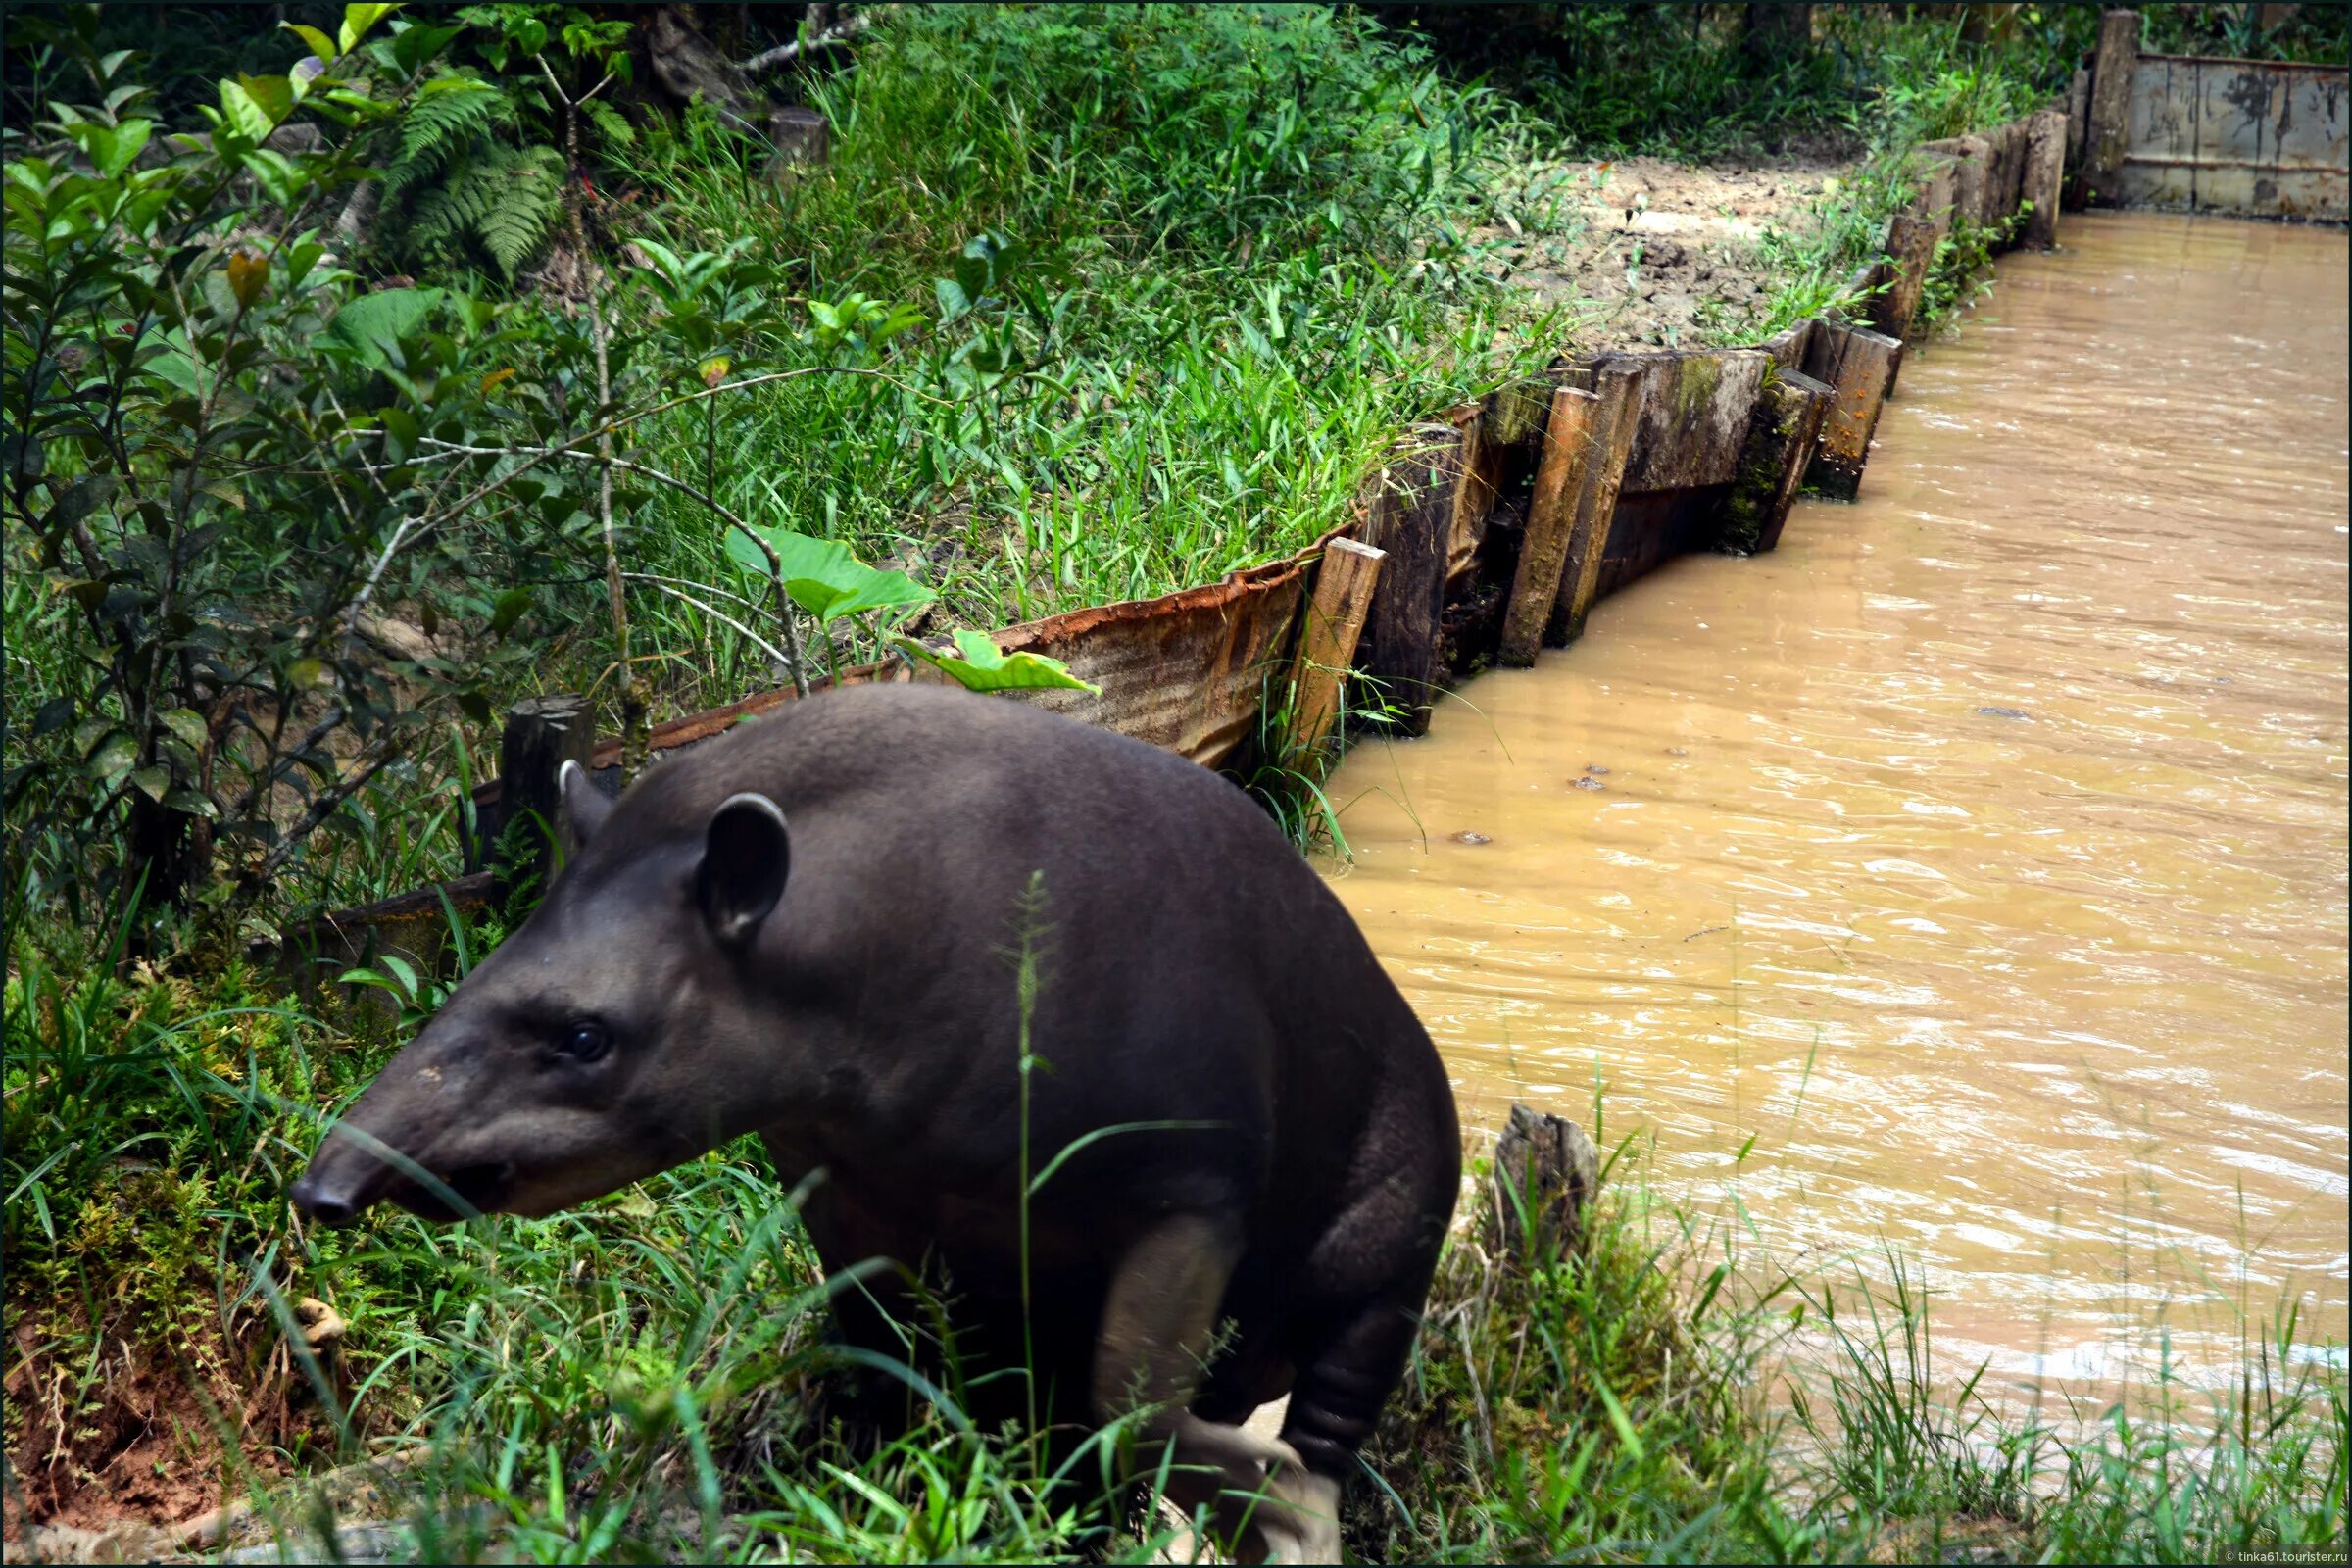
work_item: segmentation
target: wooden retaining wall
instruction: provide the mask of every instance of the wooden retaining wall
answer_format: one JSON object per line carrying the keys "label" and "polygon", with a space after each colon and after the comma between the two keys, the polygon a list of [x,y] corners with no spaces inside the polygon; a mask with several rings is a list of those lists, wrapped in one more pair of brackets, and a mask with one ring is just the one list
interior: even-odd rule
{"label": "wooden retaining wall", "polygon": [[[1271,756],[1294,767],[1327,765],[1345,685],[1355,713],[1386,704],[1385,733],[1421,734],[1442,692],[1494,663],[1532,663],[1537,648],[1574,642],[1595,603],[1684,553],[1773,549],[1801,485],[1850,500],[1861,486],[1882,403],[1892,394],[1904,343],[1933,262],[1959,218],[1991,225],[2032,204],[2034,238],[2052,243],[2069,120],[2055,112],[1920,149],[1916,199],[1891,221],[1884,254],[1847,279],[1859,321],[1810,318],[1754,347],[1587,354],[1411,427],[1361,490],[1352,520],[1295,556],[1159,598],[1079,610],[997,633],[1000,648],[1049,654],[1102,690],[1017,696],[1217,766]],[[552,779],[491,780],[476,789],[466,878],[325,918],[290,935],[284,956],[299,978],[327,977],[384,948],[425,966],[438,961],[445,902],[464,914],[495,902],[487,853],[519,804],[552,802]],[[787,686],[657,726],[650,738],[653,764],[796,699]],[[620,740],[574,741],[601,789],[620,789]],[[839,684],[947,678],[895,662],[844,671]],[[538,743],[511,748],[517,756],[556,757]]]}

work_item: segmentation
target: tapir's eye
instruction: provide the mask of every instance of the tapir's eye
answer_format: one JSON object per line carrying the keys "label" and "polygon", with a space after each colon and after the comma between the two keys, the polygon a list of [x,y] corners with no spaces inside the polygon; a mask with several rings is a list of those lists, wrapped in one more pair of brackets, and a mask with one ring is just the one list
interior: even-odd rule
{"label": "tapir's eye", "polygon": [[570,1059],[584,1062],[599,1059],[611,1047],[611,1033],[600,1023],[588,1020],[572,1023],[564,1028],[558,1041],[558,1054]]}

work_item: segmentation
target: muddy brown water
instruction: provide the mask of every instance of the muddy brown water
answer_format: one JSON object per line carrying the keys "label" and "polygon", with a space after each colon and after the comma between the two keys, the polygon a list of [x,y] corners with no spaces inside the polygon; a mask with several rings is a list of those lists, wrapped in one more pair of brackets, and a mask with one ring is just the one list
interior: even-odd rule
{"label": "muddy brown water", "polygon": [[2238,1311],[2299,1298],[2307,1336],[2345,1337],[2347,1291],[2347,237],[2340,231],[2143,216],[2069,217],[2061,253],[2013,256],[1962,334],[1912,359],[1884,419],[1859,505],[1799,504],[1774,556],[1684,559],[1603,603],[1578,646],[1466,685],[1422,741],[1356,747],[1331,788],[1355,858],[1333,882],[1446,1054],[1468,1119],[1493,1123],[1513,1097],[1588,1121],[1601,1083],[1607,1142],[1639,1130],[1655,1189],[1697,1211],[1749,1214],[1770,1259],[1887,1277],[1890,1252],[1926,1269],[1941,1367],[1988,1357],[2001,1387],[2145,1374],[2165,1338],[2192,1379],[2238,1365]]}

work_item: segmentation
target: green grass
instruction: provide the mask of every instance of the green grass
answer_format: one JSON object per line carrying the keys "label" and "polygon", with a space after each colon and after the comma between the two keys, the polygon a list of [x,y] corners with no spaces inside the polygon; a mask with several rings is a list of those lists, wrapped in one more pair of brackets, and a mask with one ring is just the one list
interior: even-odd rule
{"label": "green grass", "polygon": [[[909,1433],[877,1450],[856,1448],[825,1421],[824,1301],[847,1282],[821,1278],[785,1192],[750,1142],[562,1217],[437,1228],[394,1212],[340,1234],[296,1231],[279,1198],[325,1109],[353,1092],[395,1042],[379,1015],[306,1015],[230,974],[203,996],[180,982],[65,981],[20,947],[6,1011],[12,1421],[54,1397],[88,1431],[106,1427],[124,1368],[105,1346],[138,1339],[138,1371],[191,1388],[182,1411],[261,1410],[226,1450],[229,1489],[368,1452],[414,1452],[390,1498],[419,1560],[1013,1561],[1074,1555],[1141,1561],[1168,1533],[1087,1481],[1102,1447],[1058,1473],[1022,1434],[972,1432],[945,1397]],[[1615,1149],[1581,1250],[1515,1252],[1473,1224],[1447,1249],[1410,1373],[1372,1445],[1348,1516],[1350,1550],[1370,1560],[1840,1560],[1983,1552],[2051,1560],[2196,1561],[2234,1551],[2342,1543],[2347,1392],[2342,1347],[2317,1345],[2290,1314],[2267,1324],[2227,1392],[2201,1395],[2175,1369],[2053,1421],[1997,1408],[1934,1360],[1926,1294],[1904,1261],[1788,1275],[1742,1250],[1740,1215],[1668,1203],[1645,1185],[1630,1142]],[[299,1297],[325,1298],[349,1323],[331,1354],[283,1351]],[[299,1489],[263,1487],[263,1518],[293,1541],[319,1524]]]}

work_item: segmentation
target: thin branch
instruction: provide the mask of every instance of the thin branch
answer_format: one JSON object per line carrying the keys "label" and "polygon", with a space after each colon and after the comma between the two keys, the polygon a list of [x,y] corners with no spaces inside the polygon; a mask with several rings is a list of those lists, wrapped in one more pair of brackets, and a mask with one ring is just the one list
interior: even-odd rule
{"label": "thin branch", "polygon": [[792,667],[794,661],[749,627],[696,596],[673,584],[676,580],[650,573],[630,572],[623,575],[630,580],[647,583],[657,590],[694,606],[704,612],[736,630],[778,662]]}
{"label": "thin branch", "polygon": [[399,754],[397,748],[387,745],[380,754],[368,760],[330,788],[320,793],[266,858],[256,874],[256,881],[266,881],[277,871],[315,829],[362,788]]}
{"label": "thin branch", "polygon": [[836,24],[808,36],[805,41],[798,39],[756,55],[740,63],[738,69],[748,73],[759,73],[784,65],[805,54],[845,42],[867,29],[872,24],[872,13],[858,11]]}
{"label": "thin branch", "polygon": [[662,470],[624,459],[590,459],[590,455],[558,448],[521,446],[478,447],[424,437],[421,443],[452,455],[565,457],[603,463],[667,486],[697,501],[753,543],[766,561],[775,601],[775,612],[791,654],[785,659],[799,695],[809,694],[801,645],[779,555],[764,537],[705,490]]}

